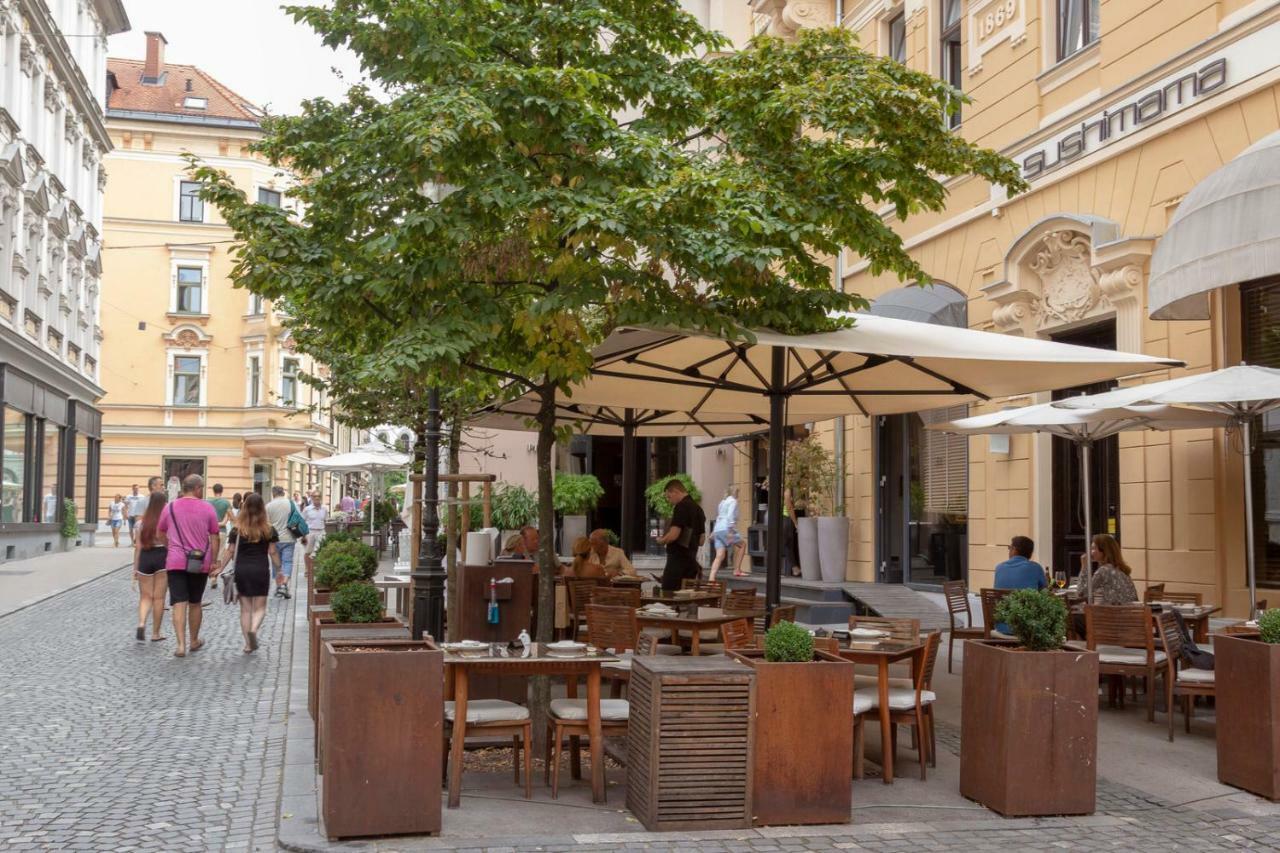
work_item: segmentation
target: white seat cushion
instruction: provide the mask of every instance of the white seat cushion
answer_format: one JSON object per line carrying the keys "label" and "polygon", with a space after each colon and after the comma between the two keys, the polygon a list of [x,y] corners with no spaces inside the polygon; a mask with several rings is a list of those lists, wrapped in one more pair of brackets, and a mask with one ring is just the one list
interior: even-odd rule
{"label": "white seat cushion", "polygon": [[991,634],[991,639],[1012,640],[1017,640],[1016,635],[1000,631],[992,627]]}
{"label": "white seat cushion", "polygon": [[[879,680],[878,676],[870,675],[855,675],[855,689],[878,691]],[[891,688],[905,688],[910,689],[914,687],[914,684],[910,678],[890,677],[887,682]]]}
{"label": "white seat cushion", "polygon": [[[1125,664],[1142,666],[1147,664],[1147,653],[1145,649],[1140,649],[1117,646],[1104,646],[1097,646],[1100,663],[1109,664]],[[1162,663],[1167,659],[1163,651],[1154,651],[1154,662],[1158,664]]]}
{"label": "white seat cushion", "polygon": [[656,647],[656,654],[664,656],[678,656],[684,654],[682,647],[670,644],[658,644]]}
{"label": "white seat cushion", "polygon": [[619,653],[608,650],[610,654],[614,654],[620,659],[615,663],[602,664],[601,670],[605,672],[612,670],[630,671],[634,652],[630,651]]}
{"label": "white seat cushion", "polygon": [[867,691],[855,690],[853,702],[853,713],[855,716],[869,711],[875,708],[876,704]]}
{"label": "white seat cushion", "polygon": [[[520,722],[529,719],[529,708],[505,700],[487,699],[468,700],[466,719],[467,723]],[[445,719],[452,722],[455,717],[455,702],[445,700]]]}
{"label": "white seat cushion", "polygon": [[[552,715],[563,720],[580,721],[587,721],[587,699],[553,699],[550,704],[550,711]],[[627,700],[619,699],[600,699],[600,706],[601,719],[607,721],[626,721],[629,716],[629,704]]]}
{"label": "white seat cushion", "polygon": [[[705,641],[716,641],[720,639],[720,631],[717,629],[705,629],[700,631],[700,640]],[[691,630],[678,630],[678,636],[683,640],[690,640],[692,634]]]}
{"label": "white seat cushion", "polygon": [[1211,685],[1215,683],[1215,673],[1213,670],[1195,669],[1186,669],[1178,671],[1177,678],[1177,682],[1192,684]]}
{"label": "white seat cushion", "polygon": [[[914,688],[891,687],[888,693],[888,705],[891,710],[909,710],[915,707],[916,695]],[[921,691],[921,704],[931,704],[937,698],[933,691]],[[872,703],[872,707],[879,707],[879,694],[871,694],[867,691],[868,697]],[[855,705],[857,695],[855,692]]]}

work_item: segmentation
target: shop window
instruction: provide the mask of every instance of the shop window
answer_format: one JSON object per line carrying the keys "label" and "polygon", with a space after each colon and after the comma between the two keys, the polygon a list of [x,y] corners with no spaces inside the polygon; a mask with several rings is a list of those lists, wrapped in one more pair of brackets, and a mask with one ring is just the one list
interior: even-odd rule
{"label": "shop window", "polygon": [[272,467],[270,463],[253,463],[253,491],[266,500],[270,500],[270,493],[272,485]]}
{"label": "shop window", "polygon": [[[1265,414],[1255,422],[1255,445],[1250,456],[1253,478],[1254,547],[1257,586],[1280,588],[1280,412],[1274,411]],[[1242,340],[1242,356],[1246,363],[1280,369],[1280,277],[1241,286]],[[1247,581],[1241,566],[1240,584]]]}
{"label": "shop window", "polygon": [[198,267],[178,267],[176,274],[177,279],[176,284],[174,309],[175,313],[194,314],[201,314],[203,309],[203,270]]}
{"label": "shop window", "polygon": [[201,368],[201,359],[197,356],[173,356],[173,374],[172,403],[176,406],[197,406],[202,405],[200,390]]}
{"label": "shop window", "polygon": [[3,418],[3,442],[4,446],[3,479],[0,494],[0,522],[21,522],[27,520],[28,495],[27,490],[27,465],[29,441],[28,437],[30,417],[24,413],[10,407],[5,407]]}
{"label": "shop window", "polygon": [[90,437],[77,433],[75,437],[74,453],[73,490],[73,498],[80,518],[83,522],[92,523],[96,521],[94,517],[96,513],[95,508],[89,505],[90,479],[92,471]]}
{"label": "shop window", "polygon": [[1100,0],[1057,0],[1057,14],[1056,19],[1058,52],[1057,57],[1060,62],[1097,40],[1099,35],[1099,10]]}
{"label": "shop window", "polygon": [[[958,90],[962,89],[961,26],[961,15],[962,0],[941,0],[940,73],[940,78]],[[961,114],[958,108],[946,118],[948,128],[957,128],[961,122]]]}
{"label": "shop window", "polygon": [[[44,421],[41,425],[42,438],[41,445],[41,499],[38,509],[40,522],[55,523],[60,519],[60,492],[60,428],[53,424]],[[78,508],[84,504],[77,503]]]}

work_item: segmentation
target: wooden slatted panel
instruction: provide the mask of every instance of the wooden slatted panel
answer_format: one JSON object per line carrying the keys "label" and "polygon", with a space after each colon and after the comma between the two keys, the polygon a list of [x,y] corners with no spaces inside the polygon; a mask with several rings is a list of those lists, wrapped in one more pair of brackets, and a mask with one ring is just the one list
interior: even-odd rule
{"label": "wooden slatted panel", "polygon": [[628,731],[627,806],[646,828],[654,830],[747,828],[751,825],[751,748],[754,692],[752,670],[723,658],[656,657],[633,660],[630,694],[631,708]]}

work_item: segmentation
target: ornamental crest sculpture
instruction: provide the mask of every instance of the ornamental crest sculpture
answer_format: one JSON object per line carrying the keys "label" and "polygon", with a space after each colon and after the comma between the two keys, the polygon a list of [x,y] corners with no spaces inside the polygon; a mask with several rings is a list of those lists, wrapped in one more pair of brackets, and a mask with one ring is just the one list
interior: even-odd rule
{"label": "ornamental crest sculpture", "polygon": [[1055,320],[1062,323],[1070,323],[1084,318],[1097,306],[1102,297],[1098,282],[1090,266],[1090,242],[1087,236],[1079,232],[1062,230],[1050,232],[1044,236],[1029,265],[1030,269],[1040,277],[1044,289],[1041,307],[1042,323]]}

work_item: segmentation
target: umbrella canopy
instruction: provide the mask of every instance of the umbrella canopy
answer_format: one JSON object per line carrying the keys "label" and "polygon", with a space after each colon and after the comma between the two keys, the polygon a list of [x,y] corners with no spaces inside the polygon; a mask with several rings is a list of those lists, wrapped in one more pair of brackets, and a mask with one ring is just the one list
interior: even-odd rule
{"label": "umbrella canopy", "polygon": [[[1280,407],[1280,369],[1242,364],[1205,373],[1064,400],[1056,405],[1068,408],[1080,408],[1146,404],[1160,404],[1192,407],[1223,415],[1240,429],[1242,450],[1246,455],[1252,452],[1252,421],[1254,417]],[[1251,616],[1256,613],[1256,566],[1253,507],[1252,466],[1247,460],[1243,466],[1247,573]]]}
{"label": "umbrella canopy", "polygon": [[[1092,539],[1092,508],[1090,504],[1091,492],[1088,482],[1091,470],[1090,457],[1093,443],[1123,431],[1146,429],[1166,430],[1221,427],[1229,425],[1231,418],[1214,412],[1161,405],[1139,405],[1104,408],[1063,408],[1052,403],[1044,403],[994,412],[944,423],[929,425],[927,429],[967,435],[1046,433],[1072,441],[1080,449],[1083,484],[1082,490],[1086,546]],[[1083,573],[1087,600],[1091,599],[1091,571]]]}
{"label": "umbrella canopy", "polygon": [[[677,437],[681,436],[722,437],[763,430],[769,426],[767,417],[751,413],[724,413],[705,411],[676,411],[578,403],[571,400],[559,400],[556,405],[556,426],[570,426],[577,432],[588,435],[621,436],[631,430],[634,435],[648,437]],[[477,411],[467,426],[502,430],[529,431],[537,428],[533,420],[538,414],[539,402],[530,394],[505,403],[491,405]],[[797,424],[838,417],[839,411],[821,416],[809,415],[790,415],[787,424]]]}
{"label": "umbrella canopy", "polygon": [[350,452],[312,461],[312,465],[323,470],[336,473],[376,473],[403,469],[411,463],[412,457],[394,450],[384,445],[376,443],[367,443],[357,447]]}
{"label": "umbrella canopy", "polygon": [[[573,402],[656,407],[683,411],[769,413],[768,396],[778,393],[787,399],[789,413],[811,419],[855,412],[870,415],[920,411],[966,402],[1093,383],[1181,363],[1168,359],[856,313],[854,327],[821,334],[793,336],[766,331],[755,331],[756,342],[729,341],[696,333],[630,328],[616,331],[597,350],[592,375],[569,393]],[[774,360],[779,352],[782,360],[776,373]]]}

